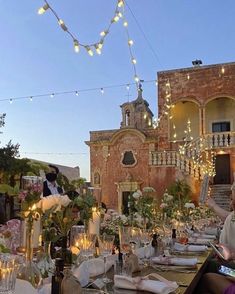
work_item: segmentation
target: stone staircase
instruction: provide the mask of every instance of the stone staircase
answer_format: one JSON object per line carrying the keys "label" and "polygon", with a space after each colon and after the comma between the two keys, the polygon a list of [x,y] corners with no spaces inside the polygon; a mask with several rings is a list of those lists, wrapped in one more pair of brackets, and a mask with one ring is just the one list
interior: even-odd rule
{"label": "stone staircase", "polygon": [[224,185],[212,185],[210,186],[211,190],[211,195],[217,204],[222,208],[230,211],[230,201],[231,189],[231,185],[226,185],[222,184]]}

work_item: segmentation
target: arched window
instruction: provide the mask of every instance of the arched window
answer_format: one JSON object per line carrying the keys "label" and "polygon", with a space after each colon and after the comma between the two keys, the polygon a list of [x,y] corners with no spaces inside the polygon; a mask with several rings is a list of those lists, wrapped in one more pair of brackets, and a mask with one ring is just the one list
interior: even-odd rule
{"label": "arched window", "polygon": [[94,175],[94,183],[95,185],[99,185],[100,183],[100,175],[97,171]]}
{"label": "arched window", "polygon": [[125,115],[125,125],[128,126],[130,125],[130,111],[128,110],[126,110]]}

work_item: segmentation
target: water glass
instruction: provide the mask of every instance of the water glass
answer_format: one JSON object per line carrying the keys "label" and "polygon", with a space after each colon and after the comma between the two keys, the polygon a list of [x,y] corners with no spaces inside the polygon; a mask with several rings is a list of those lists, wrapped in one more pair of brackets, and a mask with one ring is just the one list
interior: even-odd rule
{"label": "water glass", "polygon": [[83,225],[75,225],[73,226],[72,227],[70,233],[70,246],[76,246],[76,242],[79,238],[82,233],[85,233],[85,226]]}
{"label": "water glass", "polygon": [[13,293],[15,289],[16,277],[17,273],[17,269],[18,267],[16,263],[15,256],[8,254],[0,254],[0,293],[9,294]]}
{"label": "water glass", "polygon": [[114,274],[117,275],[129,276],[130,278],[132,275],[132,267],[130,263],[122,263],[124,262],[120,260],[116,260],[114,266]]}

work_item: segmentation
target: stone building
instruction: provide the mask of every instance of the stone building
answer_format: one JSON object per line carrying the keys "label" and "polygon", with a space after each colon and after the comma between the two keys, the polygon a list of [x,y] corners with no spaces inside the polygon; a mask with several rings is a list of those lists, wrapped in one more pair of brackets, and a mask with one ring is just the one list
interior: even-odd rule
{"label": "stone building", "polygon": [[212,185],[212,193],[216,194],[216,201],[223,203],[228,203],[228,196],[235,169],[235,63],[229,63],[205,66],[201,66],[195,61],[195,67],[158,72],[158,117],[161,118],[157,129],[153,124],[153,115],[147,102],[143,97],[143,92],[141,86],[138,91],[138,96],[136,100],[121,105],[122,119],[120,128],[115,130],[95,131],[90,131],[90,141],[86,142],[90,147],[91,182],[94,187],[101,190],[102,199],[108,206],[122,211],[127,204],[127,198],[130,192],[148,186],[154,187],[159,198],[174,179],[185,179],[191,185],[195,200],[198,199],[202,180],[206,175]]}

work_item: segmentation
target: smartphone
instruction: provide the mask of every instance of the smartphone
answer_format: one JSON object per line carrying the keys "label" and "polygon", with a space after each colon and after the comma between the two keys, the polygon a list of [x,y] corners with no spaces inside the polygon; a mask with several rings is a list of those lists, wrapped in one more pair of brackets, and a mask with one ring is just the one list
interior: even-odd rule
{"label": "smartphone", "polygon": [[224,275],[228,276],[235,277],[235,270],[230,268],[223,265],[222,264],[219,268],[218,272]]}
{"label": "smartphone", "polygon": [[209,242],[209,244],[214,251],[215,251],[218,256],[224,260],[225,260],[225,258],[222,252],[222,250],[219,246],[212,244],[214,243]]}

